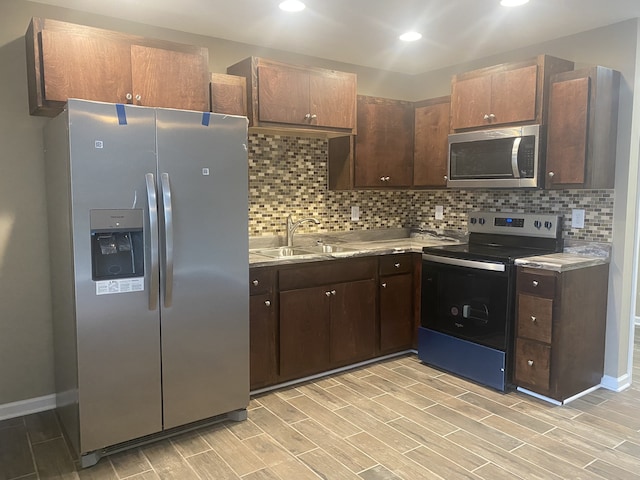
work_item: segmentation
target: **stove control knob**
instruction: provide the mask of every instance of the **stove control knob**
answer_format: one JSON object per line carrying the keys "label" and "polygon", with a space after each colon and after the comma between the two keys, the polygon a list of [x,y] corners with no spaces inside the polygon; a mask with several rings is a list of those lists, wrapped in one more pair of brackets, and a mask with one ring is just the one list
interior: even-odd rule
{"label": "stove control knob", "polygon": [[545,221],[544,225],[547,230],[551,230],[551,229],[553,225],[551,221]]}
{"label": "stove control knob", "polygon": [[477,223],[477,219],[475,217],[471,217],[470,219],[470,223],[475,225]]}
{"label": "stove control knob", "polygon": [[536,229],[540,229],[542,225],[541,221],[539,220],[535,220],[534,222],[534,226]]}
{"label": "stove control knob", "polygon": [[485,219],[481,217],[480,219],[479,217],[479,223],[480,225],[484,225],[485,223]]}

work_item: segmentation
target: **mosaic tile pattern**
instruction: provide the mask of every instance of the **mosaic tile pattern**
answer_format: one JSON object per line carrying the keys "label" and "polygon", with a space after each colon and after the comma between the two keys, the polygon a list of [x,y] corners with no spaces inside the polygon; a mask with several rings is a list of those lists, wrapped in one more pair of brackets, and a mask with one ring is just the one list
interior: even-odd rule
{"label": "mosaic tile pattern", "polygon": [[[251,133],[249,137],[249,236],[285,234],[287,215],[292,214],[295,219],[312,216],[320,219],[321,225],[304,224],[300,229],[301,233],[365,230],[381,228],[411,227],[429,230],[465,230],[467,212],[473,210],[561,214],[564,218],[564,237],[570,239],[603,242],[612,242],[614,190],[440,190],[418,191],[360,191],[336,192],[327,190],[327,141],[322,139]],[[585,229],[571,229],[571,211],[574,207],[585,209]],[[444,205],[444,219],[435,221],[435,205]],[[360,207],[360,220],[352,221],[350,217],[352,205]]]}

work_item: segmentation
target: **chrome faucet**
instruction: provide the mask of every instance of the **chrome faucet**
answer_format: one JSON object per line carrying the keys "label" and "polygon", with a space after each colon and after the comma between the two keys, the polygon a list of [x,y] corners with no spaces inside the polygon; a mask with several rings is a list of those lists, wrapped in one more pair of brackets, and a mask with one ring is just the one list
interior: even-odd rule
{"label": "chrome faucet", "polygon": [[294,234],[298,227],[303,223],[308,222],[312,222],[319,226],[320,221],[312,217],[302,219],[295,222],[294,223],[292,215],[288,215],[287,220],[287,232],[286,236],[287,246],[292,247],[293,245]]}

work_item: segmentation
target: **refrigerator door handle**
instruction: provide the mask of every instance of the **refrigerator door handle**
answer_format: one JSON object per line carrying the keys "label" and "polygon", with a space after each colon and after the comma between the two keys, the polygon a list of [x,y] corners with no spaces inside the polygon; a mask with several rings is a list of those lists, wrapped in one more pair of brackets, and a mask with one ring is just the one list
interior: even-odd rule
{"label": "refrigerator door handle", "polygon": [[161,173],[161,179],[164,221],[165,248],[164,251],[165,272],[164,279],[164,308],[172,306],[173,277],[173,222],[172,201],[170,181],[168,173]]}
{"label": "refrigerator door handle", "polygon": [[158,305],[159,283],[159,258],[158,251],[159,241],[158,218],[156,191],[156,186],[154,176],[151,172],[145,175],[146,183],[147,195],[149,214],[150,255],[151,270],[149,284],[149,310],[156,310]]}

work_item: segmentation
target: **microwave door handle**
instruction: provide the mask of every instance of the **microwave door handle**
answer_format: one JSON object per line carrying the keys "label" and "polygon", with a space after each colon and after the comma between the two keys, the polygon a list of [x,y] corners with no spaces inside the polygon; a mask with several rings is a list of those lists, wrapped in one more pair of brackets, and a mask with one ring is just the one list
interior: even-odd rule
{"label": "microwave door handle", "polygon": [[512,148],[511,165],[512,166],[513,178],[520,178],[520,175],[518,163],[518,154],[522,137],[515,137]]}

